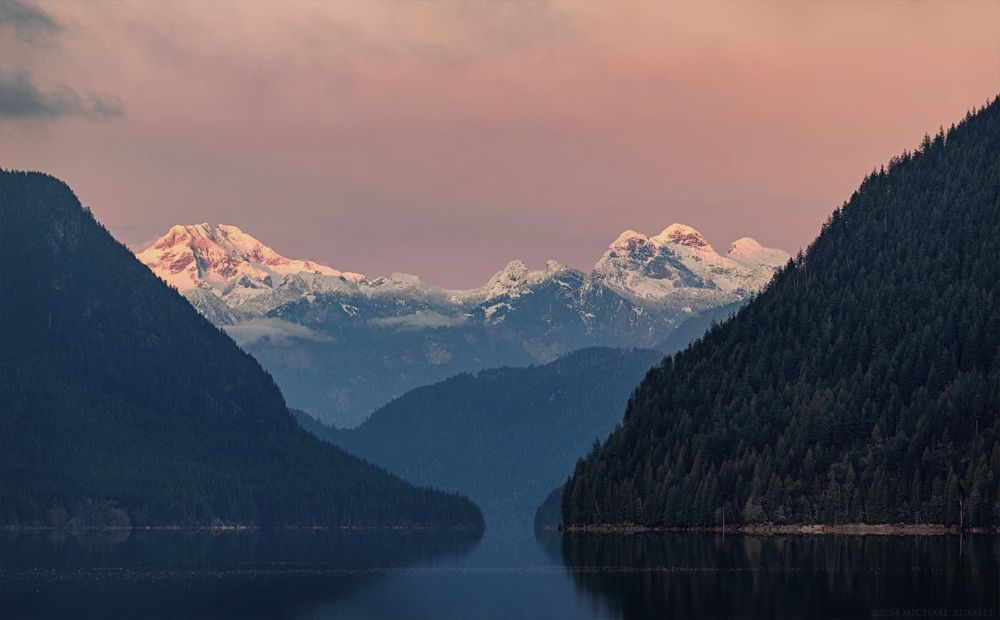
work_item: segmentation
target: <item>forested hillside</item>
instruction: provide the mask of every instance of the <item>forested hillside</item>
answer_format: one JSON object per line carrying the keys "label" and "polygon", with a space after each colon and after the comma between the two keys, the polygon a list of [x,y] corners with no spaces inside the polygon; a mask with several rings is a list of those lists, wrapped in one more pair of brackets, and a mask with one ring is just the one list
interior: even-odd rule
{"label": "forested hillside", "polygon": [[663,355],[656,351],[592,348],[578,351],[545,365],[520,368],[504,368],[459,375],[435,385],[415,389],[373,413],[367,421],[356,429],[340,430],[325,427],[302,413],[299,417],[307,427],[353,453],[382,466],[409,481],[467,494],[483,509],[489,525],[529,527],[534,510],[552,488],[563,482],[567,471],[582,452],[613,429],[632,389]]}
{"label": "forested hillside", "polygon": [[274,382],[257,363],[117,243],[62,182],[44,174],[0,171],[0,442],[0,524],[68,526],[189,525],[223,524],[357,526],[483,526],[479,509],[463,497],[416,488],[309,435],[296,424]]}
{"label": "forested hillside", "polygon": [[953,127],[925,139],[914,153],[904,153],[865,179],[851,199],[829,217],[816,241],[777,275],[771,285],[733,318],[649,373],[626,409],[623,426],[579,463],[562,497],[563,520],[569,525],[637,523],[652,526],[714,525],[725,516],[728,523],[925,522],[984,526],[1000,524],[1000,117],[1000,98]]}
{"label": "forested hillside", "polygon": [[657,344],[656,349],[668,355],[681,351],[694,341],[701,337],[715,324],[724,322],[737,312],[746,302],[740,301],[704,311],[680,323],[677,328],[673,331],[663,340]]}

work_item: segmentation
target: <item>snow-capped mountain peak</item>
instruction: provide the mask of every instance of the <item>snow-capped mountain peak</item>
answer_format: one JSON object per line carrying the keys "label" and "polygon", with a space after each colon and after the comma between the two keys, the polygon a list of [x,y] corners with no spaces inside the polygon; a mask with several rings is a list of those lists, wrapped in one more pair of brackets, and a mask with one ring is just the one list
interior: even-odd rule
{"label": "snow-capped mountain peak", "polygon": [[634,231],[623,232],[595,265],[592,276],[623,295],[650,303],[668,303],[681,302],[693,309],[723,304],[725,299],[749,295],[763,287],[773,275],[775,269],[787,260],[788,254],[783,251],[764,247],[752,239],[743,238],[735,242],[727,256],[719,255],[703,235],[692,227],[676,222],[651,238]]}
{"label": "snow-capped mountain peak", "polygon": [[676,244],[694,248],[700,248],[710,251],[714,251],[711,246],[702,234],[692,227],[678,223],[674,223],[669,226],[659,234],[651,238],[650,241],[657,245],[670,244]]}
{"label": "snow-capped mountain peak", "polygon": [[286,258],[236,226],[203,224],[177,225],[136,256],[161,278],[181,291],[207,285],[221,291],[231,287],[232,283],[242,280],[251,288],[259,288],[258,284],[264,284],[269,288],[284,276],[300,273],[309,273],[342,277],[355,283],[366,280],[364,275],[348,272],[342,272],[331,267],[311,261]]}
{"label": "snow-capped mountain peak", "polygon": [[503,269],[498,272],[481,288],[464,294],[459,292],[455,299],[471,299],[475,297],[481,297],[485,299],[491,299],[503,296],[516,297],[531,289],[535,285],[551,279],[556,275],[570,269],[556,260],[548,260],[544,269],[538,270],[530,270],[522,260],[517,259],[508,263]]}
{"label": "snow-capped mountain peak", "polygon": [[630,229],[623,232],[609,245],[609,249],[620,248],[628,248],[632,246],[648,244],[650,239],[644,234]]}
{"label": "snow-capped mountain peak", "polygon": [[737,261],[750,266],[775,269],[779,268],[787,262],[790,256],[787,252],[778,249],[765,247],[755,239],[748,237],[743,237],[731,243],[727,256]]}
{"label": "snow-capped mountain peak", "polygon": [[731,256],[742,256],[753,255],[761,252],[764,248],[756,239],[749,237],[743,237],[732,242],[730,246],[728,254]]}
{"label": "snow-capped mountain peak", "polygon": [[619,235],[588,274],[550,260],[543,269],[530,269],[522,260],[513,260],[478,288],[463,290],[440,289],[423,282],[419,277],[399,273],[372,279],[356,273],[343,272],[313,261],[286,258],[236,226],[202,224],[174,227],[137,256],[160,277],[197,301],[196,305],[220,321],[236,322],[262,315],[285,304],[304,299],[311,304],[326,298],[338,298],[352,308],[361,299],[391,301],[399,308],[434,306],[441,315],[462,317],[481,304],[510,306],[517,300],[540,292],[552,282],[561,299],[574,299],[584,308],[583,298],[604,289],[626,299],[642,311],[671,309],[691,313],[745,299],[763,287],[790,256],[785,251],[765,247],[747,236],[731,243],[728,254],[720,256],[697,229],[676,222],[652,237],[630,229]]}

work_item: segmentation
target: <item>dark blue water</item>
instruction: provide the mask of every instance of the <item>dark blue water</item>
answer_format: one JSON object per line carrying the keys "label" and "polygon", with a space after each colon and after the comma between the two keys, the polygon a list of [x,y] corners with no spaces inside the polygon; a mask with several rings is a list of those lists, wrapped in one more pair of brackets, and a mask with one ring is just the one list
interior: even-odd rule
{"label": "dark blue water", "polygon": [[174,532],[87,535],[7,533],[0,535],[0,617],[341,618],[802,618],[857,617],[862,618],[997,617],[1000,607],[1000,537],[892,537],[660,535],[624,536],[535,536],[529,533],[488,533],[483,537],[457,533],[308,531]]}

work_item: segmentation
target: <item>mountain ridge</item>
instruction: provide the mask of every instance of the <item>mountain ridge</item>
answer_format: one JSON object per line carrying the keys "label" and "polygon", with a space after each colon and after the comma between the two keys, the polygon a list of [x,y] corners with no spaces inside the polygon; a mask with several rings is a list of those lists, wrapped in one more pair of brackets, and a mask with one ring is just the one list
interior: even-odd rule
{"label": "mountain ridge", "polygon": [[655,348],[678,324],[716,308],[744,302],[769,280],[788,255],[745,239],[732,243],[733,255],[719,255],[695,229],[676,223],[652,237],[633,232],[620,235],[588,273],[551,260],[541,269],[531,269],[521,260],[512,260],[480,287],[458,291],[425,284],[418,276],[398,273],[376,278],[345,272],[311,261],[286,258],[236,227],[200,225],[175,228],[137,256],[163,279],[181,284],[184,296],[207,318],[224,329],[274,375],[291,405],[339,427],[357,425],[375,409],[415,387],[440,381],[454,374],[496,367],[546,363],[574,350],[596,346]]}
{"label": "mountain ridge", "polygon": [[[514,259],[480,286],[469,289],[451,289],[424,284],[419,276],[399,272],[380,277],[371,277],[359,273],[342,271],[316,261],[286,258],[235,225],[202,223],[195,225],[175,225],[165,234],[136,254],[153,272],[183,293],[198,287],[214,290],[224,298],[233,283],[249,278],[258,284],[272,288],[279,286],[283,277],[304,274],[336,278],[358,286],[359,291],[375,294],[416,286],[439,293],[458,303],[472,299],[491,299],[505,295],[515,295],[527,285],[542,283],[563,272],[586,273],[550,259],[543,269],[529,269],[521,259]],[[691,248],[708,258],[734,262],[727,267],[738,271],[739,265],[746,268],[739,281],[751,292],[763,286],[775,270],[791,257],[782,250],[763,246],[753,238],[743,237],[730,244],[730,251],[724,256],[717,254],[701,233],[690,226],[674,223],[652,238],[631,230],[624,232],[611,244],[589,273],[597,272],[633,241],[663,253],[665,247]],[[645,249],[632,249],[632,259],[638,261]],[[718,279],[719,260],[711,263]],[[727,291],[738,287],[730,282],[725,282]],[[701,279],[710,280],[708,274],[700,274]],[[670,280],[675,288],[680,280]]]}

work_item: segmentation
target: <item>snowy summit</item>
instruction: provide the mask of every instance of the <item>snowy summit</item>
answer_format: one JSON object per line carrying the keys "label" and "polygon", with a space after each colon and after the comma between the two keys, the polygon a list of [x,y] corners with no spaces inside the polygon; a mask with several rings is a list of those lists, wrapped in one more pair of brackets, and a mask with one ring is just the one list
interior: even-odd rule
{"label": "snowy summit", "polygon": [[[418,276],[399,273],[372,279],[358,273],[345,272],[314,261],[286,258],[236,226],[203,224],[175,226],[138,256],[155,274],[187,295],[200,310],[217,322],[230,323],[257,316],[301,297],[312,303],[318,295],[353,295],[446,301],[449,311],[462,314],[471,306],[499,301],[507,303],[554,282],[563,289],[574,288],[590,291],[604,287],[640,306],[652,305],[694,312],[739,301],[761,289],[790,256],[783,250],[765,247],[748,236],[734,241],[726,255],[720,255],[697,229],[675,222],[653,237],[629,229],[618,236],[588,274],[550,259],[543,269],[531,270],[522,260],[513,260],[480,287],[467,290],[444,290],[424,283]],[[492,310],[486,312],[487,318],[495,316]]]}
{"label": "snowy summit", "polygon": [[176,225],[149,247],[138,254],[138,258],[162,279],[182,292],[205,285],[223,289],[234,280],[246,278],[253,282],[272,286],[276,277],[300,273],[310,273],[342,277],[357,283],[365,278],[361,274],[342,272],[327,266],[307,260],[288,259],[235,226],[222,224],[214,225],[203,223],[195,225]]}

